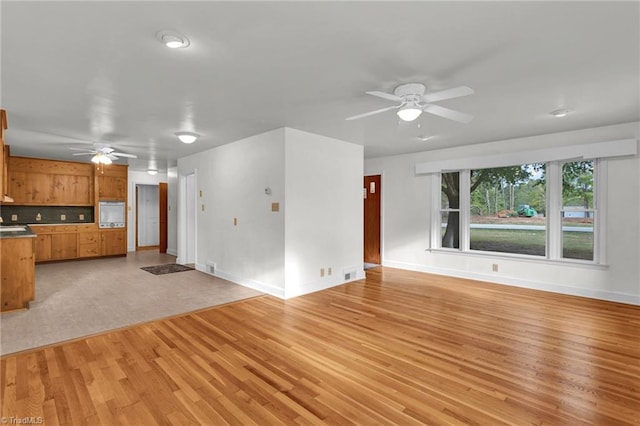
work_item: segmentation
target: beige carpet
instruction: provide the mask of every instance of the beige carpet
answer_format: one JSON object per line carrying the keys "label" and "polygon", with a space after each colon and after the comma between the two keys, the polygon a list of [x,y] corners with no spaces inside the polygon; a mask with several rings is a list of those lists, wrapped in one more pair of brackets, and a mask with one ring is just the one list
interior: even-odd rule
{"label": "beige carpet", "polygon": [[155,276],[139,268],[146,266],[174,263],[176,257],[152,251],[141,251],[121,257],[43,264],[36,265],[36,297],[28,310],[4,313],[0,317],[0,354],[3,355],[153,320],[256,296],[262,293],[232,283],[195,270]]}

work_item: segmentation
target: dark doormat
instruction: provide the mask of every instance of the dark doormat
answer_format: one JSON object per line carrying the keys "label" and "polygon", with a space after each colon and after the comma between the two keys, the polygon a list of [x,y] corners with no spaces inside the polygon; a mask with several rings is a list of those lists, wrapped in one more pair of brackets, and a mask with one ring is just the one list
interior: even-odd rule
{"label": "dark doormat", "polygon": [[151,273],[155,275],[161,275],[170,273],[181,272],[192,270],[195,268],[187,266],[178,264],[164,264],[162,265],[157,265],[153,266],[141,267],[141,269]]}

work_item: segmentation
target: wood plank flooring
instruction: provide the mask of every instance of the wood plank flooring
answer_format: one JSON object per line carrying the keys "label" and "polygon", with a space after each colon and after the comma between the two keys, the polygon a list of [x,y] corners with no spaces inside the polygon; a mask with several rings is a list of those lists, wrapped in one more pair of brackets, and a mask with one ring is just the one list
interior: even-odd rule
{"label": "wood plank flooring", "polygon": [[550,425],[640,425],[640,307],[385,268],[367,270],[367,279],[287,301],[263,296],[211,309],[1,358],[2,417],[43,419],[46,424],[231,425],[311,424]]}

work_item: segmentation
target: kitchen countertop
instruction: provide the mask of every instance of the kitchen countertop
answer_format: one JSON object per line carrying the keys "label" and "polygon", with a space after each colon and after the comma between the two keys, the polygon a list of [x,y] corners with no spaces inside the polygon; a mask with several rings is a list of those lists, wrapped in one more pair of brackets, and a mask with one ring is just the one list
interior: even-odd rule
{"label": "kitchen countertop", "polygon": [[[5,228],[5,230],[0,229],[0,239],[25,238],[36,238],[36,234],[31,230],[29,226],[25,225],[4,225],[0,227],[1,228]],[[23,227],[25,230],[7,230],[10,228],[14,228],[16,227]]]}

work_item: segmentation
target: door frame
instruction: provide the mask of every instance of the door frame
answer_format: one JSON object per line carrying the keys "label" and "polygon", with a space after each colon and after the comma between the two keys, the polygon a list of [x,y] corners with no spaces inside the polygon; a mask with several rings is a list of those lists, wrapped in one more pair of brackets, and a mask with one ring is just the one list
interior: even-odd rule
{"label": "door frame", "polygon": [[[382,190],[380,198],[380,264],[384,267],[384,255],[385,251],[384,246],[384,226],[385,196],[386,190]],[[380,188],[383,189],[385,188],[384,183],[384,172],[380,171],[381,172],[372,172],[364,173],[363,178],[370,176],[380,176]],[[363,236],[363,247],[364,245],[364,234]],[[364,210],[363,212],[363,221],[364,219]]]}
{"label": "door frame", "polygon": [[[195,232],[192,237],[194,250],[194,263],[197,263],[197,248],[198,244],[197,237],[197,210],[198,198],[197,194],[198,180],[197,169],[195,169],[180,172],[178,177],[179,181],[178,188],[178,204],[177,221],[178,225],[177,240],[177,256],[176,263],[180,264],[184,264],[188,263],[188,257],[187,249],[189,242],[188,228],[187,225],[189,219],[193,220]],[[187,205],[187,177],[193,174],[194,184],[194,205],[189,209]]]}
{"label": "door frame", "polygon": [[[134,186],[135,192],[133,205],[135,222],[135,251],[154,250],[159,248],[161,244],[150,246],[140,246],[139,243],[139,198],[139,186],[150,186],[158,188],[158,198],[159,210],[163,207],[160,204],[160,184],[163,182],[158,182],[156,183],[135,183]],[[159,239],[163,231],[161,228],[160,218],[161,216],[159,211]],[[164,232],[166,233],[166,222]]]}

